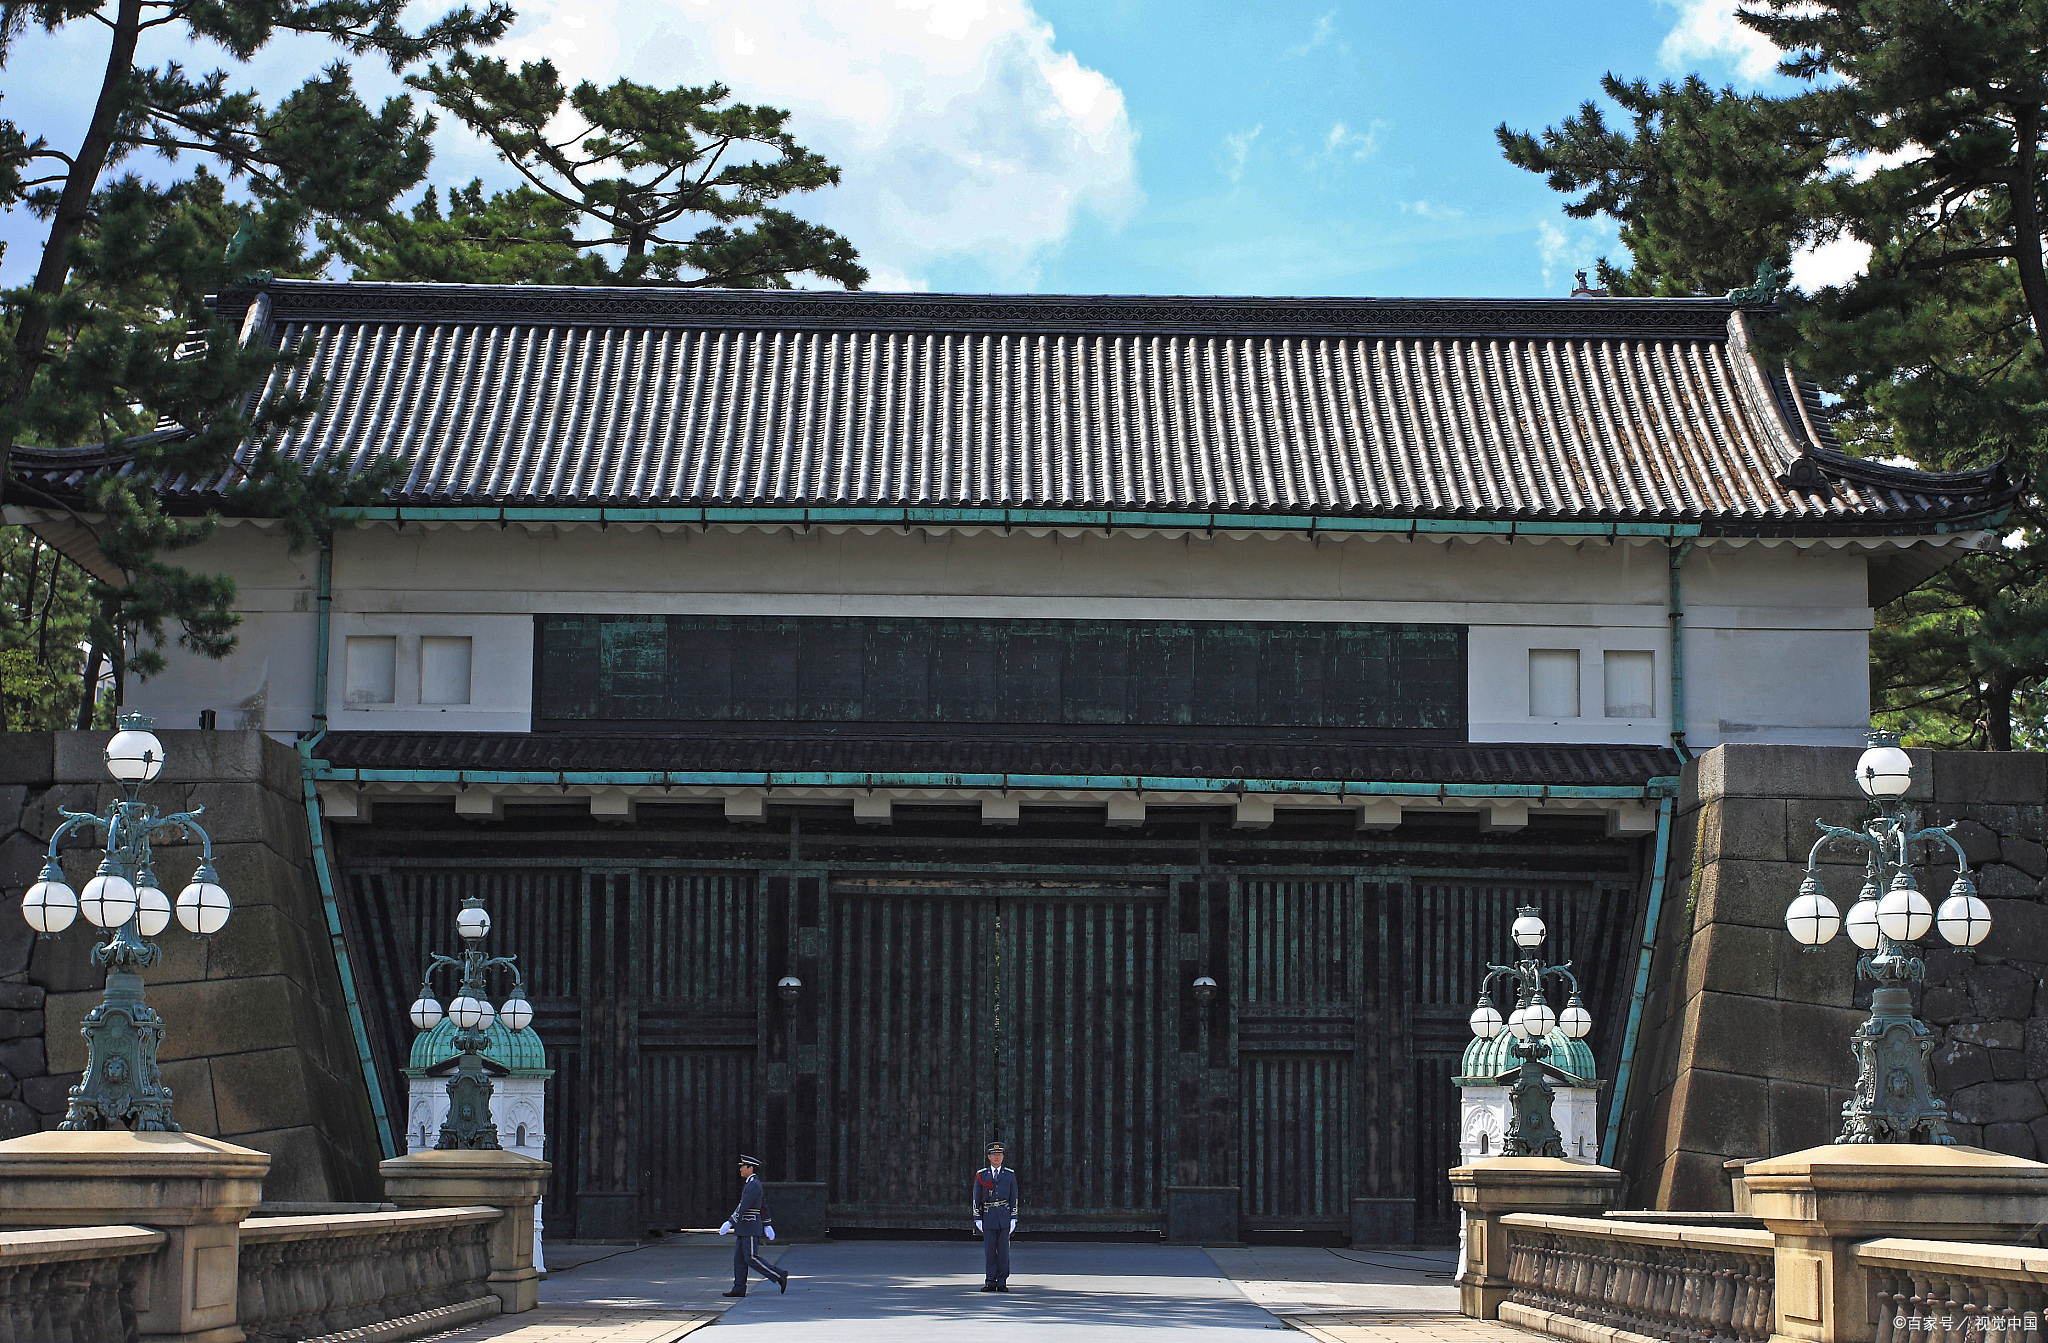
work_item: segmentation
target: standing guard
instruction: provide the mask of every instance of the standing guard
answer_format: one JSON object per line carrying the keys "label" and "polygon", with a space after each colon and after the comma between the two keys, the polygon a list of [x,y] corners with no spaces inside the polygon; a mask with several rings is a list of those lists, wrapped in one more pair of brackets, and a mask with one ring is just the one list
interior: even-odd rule
{"label": "standing guard", "polygon": [[1018,1182],[1015,1172],[1005,1166],[1006,1148],[999,1142],[992,1142],[987,1149],[988,1165],[975,1175],[972,1187],[972,1209],[976,1231],[983,1236],[985,1245],[985,1283],[980,1290],[986,1292],[1008,1292],[1007,1280],[1010,1274],[1010,1238],[1016,1229],[1019,1210]]}
{"label": "standing guard", "polygon": [[750,1268],[771,1281],[777,1282],[781,1291],[786,1293],[790,1275],[758,1257],[758,1242],[763,1237],[772,1242],[775,1234],[765,1202],[764,1188],[756,1173],[762,1163],[758,1157],[742,1155],[738,1164],[743,1184],[741,1198],[730,1218],[720,1229],[719,1234],[737,1234],[734,1260],[734,1281],[732,1289],[722,1294],[727,1297],[744,1297],[747,1293],[748,1276]]}

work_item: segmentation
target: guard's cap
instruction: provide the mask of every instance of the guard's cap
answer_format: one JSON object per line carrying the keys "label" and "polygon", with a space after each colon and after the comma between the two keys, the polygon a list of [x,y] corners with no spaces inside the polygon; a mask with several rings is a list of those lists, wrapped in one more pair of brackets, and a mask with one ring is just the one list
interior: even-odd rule
{"label": "guard's cap", "polygon": [[739,1157],[739,1164],[754,1167],[757,1169],[761,1168],[764,1164],[759,1157],[744,1154]]}
{"label": "guard's cap", "polygon": [[991,1142],[986,1149],[986,1154],[1006,1154],[1006,1147],[1000,1142]]}

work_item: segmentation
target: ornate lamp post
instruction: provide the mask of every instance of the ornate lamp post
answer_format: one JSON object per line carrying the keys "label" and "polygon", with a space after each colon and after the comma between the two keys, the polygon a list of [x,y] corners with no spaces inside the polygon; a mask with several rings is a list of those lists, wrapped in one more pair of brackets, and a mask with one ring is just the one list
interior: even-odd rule
{"label": "ornate lamp post", "polygon": [[[489,1043],[487,1031],[495,1018],[515,1033],[528,1027],[534,1015],[513,957],[488,957],[481,945],[492,924],[478,897],[466,897],[457,916],[457,931],[465,943],[459,958],[433,953],[418,997],[410,1009],[410,1020],[420,1032],[430,1031],[442,1021],[443,1007],[431,994],[434,972],[445,967],[459,971],[457,994],[448,1005],[446,1013],[458,1029],[453,1041],[460,1051],[456,1070],[448,1082],[449,1111],[439,1133],[436,1150],[497,1150],[501,1147],[491,1109],[492,1085],[484,1068],[482,1053]],[[509,970],[513,984],[503,1004],[495,1010],[485,994],[491,969]]]}
{"label": "ornate lamp post", "polygon": [[[1844,1107],[1844,1124],[1836,1143],[1916,1142],[1954,1144],[1947,1128],[1945,1103],[1933,1094],[1927,1062],[1935,1043],[1929,1029],[1914,1016],[1909,986],[1925,978],[1919,941],[1935,928],[1952,945],[1972,948],[1983,941],[1992,926],[1988,908],[1977,895],[1965,853],[1946,827],[1919,828],[1919,811],[1899,801],[1912,785],[1912,762],[1893,734],[1873,731],[1855,769],[1857,782],[1879,812],[1859,830],[1816,823],[1823,833],[1810,852],[1807,873],[1785,915],[1788,932],[1806,948],[1823,946],[1845,927],[1858,949],[1857,976],[1876,980],[1868,1019],[1850,1037],[1858,1067],[1854,1094]],[[1823,888],[1817,865],[1821,850],[1832,843],[1862,850],[1866,868],[1864,884],[1845,921]],[[1959,872],[1938,912],[1920,891],[1912,870],[1913,845],[1931,841],[1945,842],[1955,852]]]}
{"label": "ornate lamp post", "polygon": [[[1523,954],[1513,965],[1490,965],[1470,1025],[1475,1037],[1492,1040],[1503,1028],[1515,1035],[1514,1053],[1523,1061],[1512,1075],[1510,1117],[1502,1148],[1503,1156],[1565,1156],[1563,1141],[1552,1116],[1553,1091],[1539,1061],[1551,1052],[1545,1038],[1556,1028],[1575,1041],[1589,1034],[1593,1020],[1584,1006],[1569,962],[1554,966],[1543,966],[1538,950],[1548,933],[1536,907],[1519,907],[1510,935]],[[1515,1007],[1505,1022],[1491,1001],[1490,990],[1494,979],[1505,975],[1514,987]],[[1571,987],[1563,1014],[1552,1011],[1543,987],[1545,978],[1561,976]]]}
{"label": "ornate lamp post", "polygon": [[[165,753],[147,715],[124,714],[104,753],[107,770],[127,793],[102,815],[59,809],[63,820],[51,837],[45,868],[23,897],[22,916],[37,933],[47,936],[67,930],[79,914],[112,936],[92,950],[93,961],[107,969],[104,1000],[82,1022],[89,1055],[81,1081],[70,1089],[67,1112],[60,1129],[182,1132],[171,1116],[172,1093],[161,1081],[157,1053],[163,1034],[162,1018],[145,1003],[142,971],[161,959],[161,947],[146,939],[165,931],[173,916],[173,905],[157,884],[151,848],[152,837],[197,834],[202,844],[201,863],[175,903],[175,916],[181,927],[202,938],[220,931],[231,913],[231,903],[214,870],[210,838],[195,819],[204,808],[162,816],[138,798],[142,787],[160,775]],[[75,830],[89,825],[102,837],[103,860],[81,893],[66,884],[58,858],[59,845]]]}

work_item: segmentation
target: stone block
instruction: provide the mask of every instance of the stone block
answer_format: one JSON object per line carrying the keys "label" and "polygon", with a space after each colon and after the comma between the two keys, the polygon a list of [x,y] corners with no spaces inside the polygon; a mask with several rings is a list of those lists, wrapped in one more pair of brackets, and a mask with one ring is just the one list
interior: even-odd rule
{"label": "stone block", "polygon": [[[21,974],[30,968],[38,938],[19,915],[17,908],[0,908],[0,974],[10,975]],[[22,890],[18,885],[10,890]],[[13,902],[0,902],[9,905]]]}
{"label": "stone block", "polygon": [[2023,1049],[2030,1076],[2048,1077],[2048,1011],[2035,1016],[2026,1023]]}
{"label": "stone block", "polygon": [[1988,1126],[2007,1122],[2026,1123],[2048,1113],[2048,1105],[2039,1086],[2029,1081],[1988,1081],[1957,1089],[1948,1097],[1951,1113],[1961,1122]]}
{"label": "stone block", "polygon": [[484,1206],[500,1208],[507,1215],[493,1225],[490,1237],[491,1285],[508,1313],[532,1309],[538,1302],[538,1274],[533,1265],[534,1219],[533,1206],[544,1191],[550,1163],[503,1152],[433,1151],[388,1160],[380,1164],[388,1199],[402,1208]]}
{"label": "stone block", "polygon": [[1692,969],[1699,982],[1696,989],[1689,983],[1691,992],[1705,990],[1771,998],[1777,990],[1778,941],[1790,941],[1789,936],[1766,929],[1733,924],[1716,923],[1702,930],[1695,942]]}
{"label": "stone block", "polygon": [[[2019,869],[1999,862],[1979,869],[1976,874],[1976,882],[1980,895],[1989,900],[2024,900],[2032,898],[2039,887],[2037,880],[2028,876]],[[1946,891],[1929,891],[1937,903]]]}
{"label": "stone block", "polygon": [[0,1009],[0,1039],[14,1039],[26,1036],[42,1036],[44,1028],[44,1019],[42,1011],[25,1011],[9,1009]]}
{"label": "stone block", "polygon": [[31,791],[24,805],[20,829],[47,844],[47,840],[62,821],[61,810],[82,810],[101,811],[100,788],[91,785],[63,784],[47,788],[39,792]]}
{"label": "stone block", "polygon": [[1710,924],[1735,924],[1768,929],[1782,928],[1785,908],[1797,892],[1799,872],[1783,861],[1730,860],[1710,864],[1702,877],[1693,911],[1693,930],[1699,930]]}
{"label": "stone block", "polygon": [[2023,1079],[2029,1076],[2022,1051],[2014,1049],[1994,1049],[1989,1052],[1993,1078],[1999,1080]]}
{"label": "stone block", "polygon": [[23,833],[12,833],[0,845],[0,886],[10,891],[20,891],[36,881],[47,858],[47,840]]}
{"label": "stone block", "polygon": [[1781,863],[1787,860],[1787,803],[1777,798],[1728,797],[1708,805],[1706,826],[1702,834],[1701,855],[1709,862],[1742,859]]}
{"label": "stone block", "polygon": [[215,1099],[220,1135],[240,1141],[240,1134],[312,1125],[317,1119],[314,1090],[303,1051],[289,1046],[216,1057],[212,1058]]}
{"label": "stone block", "polygon": [[162,1059],[213,1056],[246,1052],[296,1043],[299,1030],[309,1021],[304,993],[279,975],[265,977],[153,986],[148,995],[150,1003],[166,1020],[166,1035],[159,1052]]}
{"label": "stone block", "polygon": [[1769,1083],[1760,1077],[1695,1069],[1681,1076],[1675,1088],[1672,1107],[1688,1148],[1718,1152],[1726,1156],[1761,1157],[1769,1152]]}
{"label": "stone block", "polygon": [[2023,1018],[2031,1014],[2035,988],[2034,977],[2014,967],[1999,965],[1980,965],[1968,973],[1967,980],[1973,1004],[1978,1015],[1988,1018]]}
{"label": "stone block", "polygon": [[1977,949],[1980,954],[2036,963],[2048,962],[2048,905],[2035,898],[1986,900],[1992,919],[1992,927],[1984,943]]}
{"label": "stone block", "polygon": [[1839,936],[1826,946],[1815,948],[1800,947],[1789,935],[1777,934],[1777,995],[1788,1000],[1841,1008],[1850,1008],[1854,996],[1856,949],[1846,937]]}
{"label": "stone block", "polygon": [[1774,1080],[1769,1083],[1769,1139],[1765,1151],[1773,1153],[1799,1150],[1833,1141],[1841,1109],[1828,1088],[1793,1082]]}
{"label": "stone block", "polygon": [[15,1010],[41,1010],[45,1001],[45,989],[34,984],[0,982],[0,1007]]}
{"label": "stone block", "polygon": [[1971,1011],[1972,1007],[1966,990],[1937,987],[1927,989],[1923,992],[1920,1005],[1920,1016],[1931,1025],[1947,1025],[1957,1022]]}
{"label": "stone block", "polygon": [[1951,1039],[1936,1048],[1932,1055],[1935,1088],[1942,1094],[1951,1095],[1963,1088],[1993,1080],[1988,1051],[1976,1045]]}
{"label": "stone block", "polygon": [[159,728],[153,729],[165,746],[165,767],[159,782],[171,784],[186,784],[236,781],[275,786],[281,782],[270,768],[268,748],[275,747],[294,758],[289,787],[297,788],[296,753],[256,731],[205,731],[194,728]]}
{"label": "stone block", "polygon": [[1657,1198],[1658,1208],[1679,1211],[1727,1211],[1732,1209],[1732,1195],[1723,1167],[1724,1158],[1721,1154],[1682,1150],[1673,1154],[1665,1164]]}
{"label": "stone block", "polygon": [[213,1137],[223,1136],[217,1121],[210,1061],[202,1058],[168,1062],[159,1065],[163,1081],[172,1091],[174,1120],[189,1131]]}
{"label": "stone block", "polygon": [[54,751],[53,734],[49,732],[8,731],[0,734],[0,780],[36,787],[47,786],[53,779]]}
{"label": "stone block", "polygon": [[[330,949],[323,944],[317,953],[312,949],[307,929],[273,905],[239,908],[220,933],[207,942],[206,977],[216,980],[278,974],[312,991],[334,980]],[[315,956],[331,958],[322,967]]]}
{"label": "stone block", "polygon": [[1953,823],[1950,834],[1961,846],[1966,857],[1974,868],[2000,861],[2001,842],[1998,834],[1978,820],[1966,818]]}
{"label": "stone block", "polygon": [[2037,1157],[2048,1155],[2048,1115],[2030,1122],[2029,1128],[2034,1138]]}
{"label": "stone block", "polygon": [[374,1188],[355,1188],[337,1176],[333,1150],[318,1128],[298,1127],[240,1134],[234,1140],[237,1144],[269,1154],[273,1162],[264,1183],[265,1200],[285,1202],[316,1202],[347,1199],[376,1199],[380,1191]]}
{"label": "stone block", "polygon": [[40,1115],[62,1116],[68,1108],[70,1088],[78,1083],[80,1075],[77,1071],[26,1078],[20,1084],[21,1099]]}
{"label": "stone block", "polygon": [[41,1036],[0,1042],[0,1066],[18,1079],[39,1076],[49,1071],[44,1042]]}
{"label": "stone block", "polygon": [[2024,1025],[2018,1021],[1975,1022],[1955,1026],[1948,1033],[1948,1039],[1998,1050],[2018,1050],[2024,1047]]}
{"label": "stone block", "polygon": [[42,1131],[43,1118],[22,1102],[14,1100],[0,1101],[0,1139],[11,1139]]}
{"label": "stone block", "polygon": [[2040,805],[2048,793],[2048,758],[2036,752],[1944,751],[1932,753],[1934,795],[1946,803],[2003,803]]}
{"label": "stone block", "polygon": [[[1733,744],[1716,747],[1699,757],[1697,772],[1688,766],[1687,777],[1701,802],[1731,797],[1839,799],[1853,786],[1853,769],[1861,748]],[[1916,754],[1916,779],[1912,797],[1926,791],[1925,751]]]}
{"label": "stone block", "polygon": [[1741,996],[1708,993],[1701,996],[1698,1037],[1691,1066],[1736,1075],[1775,1078],[1827,1086],[1847,1085],[1854,1081],[1846,1041],[1861,1015],[1851,1010]]}
{"label": "stone block", "polygon": [[2018,869],[2037,881],[2048,874],[2048,848],[2032,840],[2013,835],[2004,835],[2001,841],[2001,861]]}

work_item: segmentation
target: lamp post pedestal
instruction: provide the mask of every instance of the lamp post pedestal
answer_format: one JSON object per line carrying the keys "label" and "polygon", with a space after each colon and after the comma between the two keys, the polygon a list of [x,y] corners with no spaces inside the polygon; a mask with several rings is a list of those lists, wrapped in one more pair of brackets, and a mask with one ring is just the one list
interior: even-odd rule
{"label": "lamp post pedestal", "polygon": [[138,1283],[135,1302],[140,1336],[151,1343],[239,1343],[243,1336],[237,1321],[240,1224],[261,1200],[261,1182],[272,1160],[268,1154],[181,1132],[134,1132],[112,1128],[94,1131],[51,1131],[0,1142],[0,1225],[12,1228],[140,1225],[165,1233],[168,1242],[149,1260]]}
{"label": "lamp post pedestal", "polygon": [[1747,1164],[1743,1173],[1753,1215],[1762,1219],[1775,1238],[1775,1316],[1771,1343],[1871,1343],[1877,1332],[1866,1297],[1868,1270],[1855,1261],[1856,1243],[1879,1237],[2013,1243],[2032,1233],[2048,1203],[2048,1165],[1973,1148],[1925,1143],[1858,1143],[1827,1145]]}
{"label": "lamp post pedestal", "polygon": [[489,1240],[491,1290],[500,1298],[505,1314],[531,1310],[538,1304],[539,1271],[534,1264],[534,1207],[544,1194],[552,1164],[500,1149],[450,1149],[421,1151],[380,1163],[386,1199],[404,1209],[488,1206],[499,1209],[505,1214],[492,1228]]}
{"label": "lamp post pedestal", "polygon": [[1465,1217],[1464,1251],[1458,1279],[1461,1313],[1470,1318],[1496,1319],[1509,1292],[1507,1239],[1499,1222],[1508,1215],[1522,1213],[1562,1216],[1600,1216],[1616,1202],[1622,1177],[1619,1171],[1595,1164],[1547,1156],[1508,1156],[1484,1159],[1451,1169],[1448,1175],[1454,1199]]}

